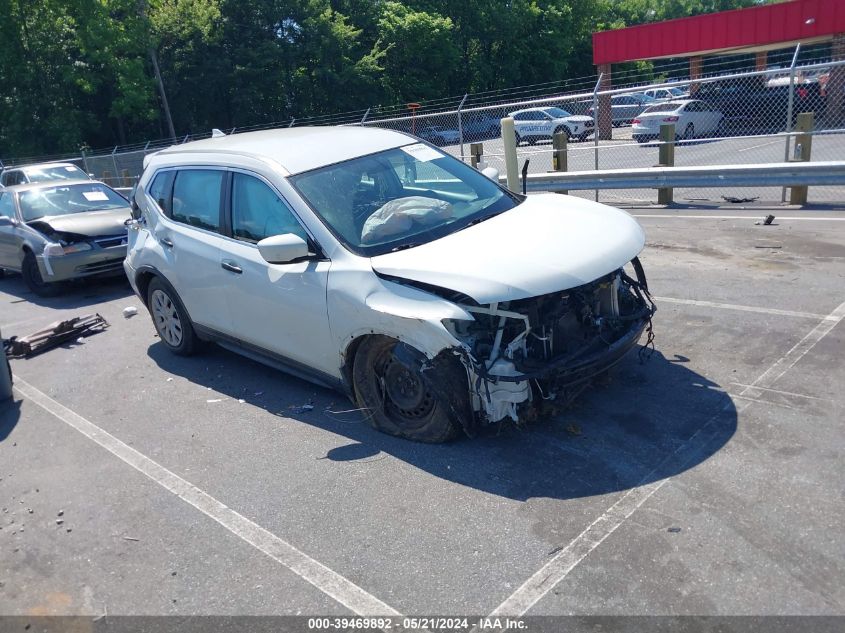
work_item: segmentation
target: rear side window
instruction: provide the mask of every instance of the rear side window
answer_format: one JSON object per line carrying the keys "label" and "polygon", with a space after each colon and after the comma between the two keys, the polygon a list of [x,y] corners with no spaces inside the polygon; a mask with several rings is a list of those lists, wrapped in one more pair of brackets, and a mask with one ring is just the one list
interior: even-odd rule
{"label": "rear side window", "polygon": [[14,209],[13,194],[0,192],[0,216],[4,217],[13,218],[15,217]]}
{"label": "rear side window", "polygon": [[178,171],[173,188],[171,218],[175,221],[187,224],[195,227],[213,231],[219,231],[220,225],[220,204],[224,173],[220,170],[187,169]]}
{"label": "rear side window", "polygon": [[171,216],[171,198],[173,183],[176,171],[168,171],[157,174],[148,188],[148,195],[153,198],[163,213],[169,217]]}

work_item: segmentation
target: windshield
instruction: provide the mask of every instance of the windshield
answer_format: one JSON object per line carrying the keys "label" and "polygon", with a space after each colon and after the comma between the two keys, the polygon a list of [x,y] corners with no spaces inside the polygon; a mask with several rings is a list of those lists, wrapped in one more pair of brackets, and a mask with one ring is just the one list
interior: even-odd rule
{"label": "windshield", "polygon": [[42,217],[72,214],[91,211],[99,211],[119,208],[128,206],[127,201],[107,186],[97,183],[72,185],[59,185],[23,191],[19,195],[19,206],[24,221],[31,221]]}
{"label": "windshield", "polygon": [[543,110],[550,115],[555,118],[563,118],[567,117],[572,116],[569,112],[557,107],[550,107]]}
{"label": "windshield", "polygon": [[89,176],[82,170],[74,165],[60,165],[58,166],[43,166],[27,168],[25,172],[31,182],[39,182],[57,180],[76,180],[83,179],[88,180]]}
{"label": "windshield", "polygon": [[424,144],[418,143],[350,160],[291,177],[292,183],[331,231],[352,251],[365,256],[372,256],[432,241],[465,227],[469,224],[515,207],[517,200],[478,171],[456,159]]}

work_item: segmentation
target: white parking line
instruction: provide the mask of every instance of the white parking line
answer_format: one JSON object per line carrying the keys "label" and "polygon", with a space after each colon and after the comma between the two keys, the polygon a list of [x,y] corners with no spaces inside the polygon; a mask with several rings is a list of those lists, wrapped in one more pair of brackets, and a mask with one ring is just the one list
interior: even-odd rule
{"label": "white parking line", "polygon": [[783,143],[778,139],[773,141],[744,148],[735,150],[736,153],[740,153],[767,146],[776,143]]}
{"label": "white parking line", "polygon": [[[630,214],[634,217],[639,218],[652,218],[689,219],[727,219],[748,220],[753,219],[757,216],[747,215],[693,215],[681,213],[675,214]],[[785,217],[777,216],[778,221],[845,221],[845,217]],[[760,213],[768,212],[769,210],[761,208]]]}
{"label": "white parking line", "polygon": [[361,615],[374,615],[397,616],[401,614],[354,583],[315,560],[280,538],[243,516],[192,484],[113,436],[93,423],[60,404],[19,377],[15,375],[15,388],[19,393],[107,450],[144,475],[221,525],[231,532],[355,613]]}
{"label": "white parking line", "polygon": [[[734,404],[727,403],[715,414],[679,448],[665,459],[642,480],[643,484],[628,491],[514,592],[492,611],[489,617],[522,616],[551,590],[567,577],[574,568],[614,532],[640,507],[670,479],[651,481],[660,472],[676,472],[719,431],[714,426],[715,421]],[[845,302],[843,302],[784,355],[739,394],[740,398],[756,390],[769,388],[792,367],[799,361],[845,317]],[[754,401],[748,400],[736,406],[737,414],[749,407]]]}
{"label": "white parking line", "polygon": [[654,297],[655,301],[678,304],[723,309],[742,311],[767,314],[771,315],[804,318],[838,321],[836,317],[814,313],[784,310],[770,308],[713,302],[708,301],[685,299],[666,297]]}

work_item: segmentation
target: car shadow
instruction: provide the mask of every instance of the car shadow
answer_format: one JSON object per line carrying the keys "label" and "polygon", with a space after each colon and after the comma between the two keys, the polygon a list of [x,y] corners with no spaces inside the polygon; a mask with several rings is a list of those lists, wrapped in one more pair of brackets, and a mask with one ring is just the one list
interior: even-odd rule
{"label": "car shadow", "polygon": [[684,357],[666,359],[657,351],[642,363],[632,351],[613,371],[609,385],[589,388],[569,409],[553,417],[536,421],[520,429],[510,423],[493,425],[478,437],[437,445],[415,443],[377,432],[367,422],[365,414],[339,393],[313,385],[211,345],[201,356],[188,358],[174,356],[159,342],[148,347],[148,355],[161,369],[229,397],[247,402],[281,417],[293,419],[347,438],[347,442],[328,451],[323,459],[339,462],[365,462],[392,456],[440,478],[495,495],[518,500],[540,497],[570,499],[623,491],[684,472],[709,458],[731,438],[737,428],[737,413],[731,398],[720,386],[690,368],[690,360]]}
{"label": "car shadow", "polygon": [[75,280],[64,284],[60,295],[52,297],[42,297],[31,292],[19,274],[7,273],[0,281],[0,290],[13,297],[12,303],[27,302],[41,306],[57,309],[76,309],[125,297],[134,294],[125,276],[118,276]]}
{"label": "car shadow", "polygon": [[17,424],[20,419],[22,400],[14,400],[14,398],[0,401],[0,442],[7,439]]}

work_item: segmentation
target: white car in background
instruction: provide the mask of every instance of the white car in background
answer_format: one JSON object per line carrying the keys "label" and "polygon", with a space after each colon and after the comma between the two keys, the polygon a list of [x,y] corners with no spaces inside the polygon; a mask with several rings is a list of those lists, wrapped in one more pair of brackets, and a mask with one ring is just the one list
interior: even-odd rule
{"label": "white car in background", "polygon": [[719,111],[714,109],[704,101],[687,99],[658,103],[647,108],[632,121],[632,135],[635,140],[642,143],[659,138],[661,125],[671,123],[675,125],[676,139],[690,139],[709,136],[724,136],[725,116]]}
{"label": "white car in background", "polygon": [[681,99],[689,97],[689,93],[681,89],[674,87],[669,87],[665,88],[660,88],[648,89],[642,92],[647,96],[658,101],[668,101]]}
{"label": "white car in background", "polygon": [[350,126],[282,129],[218,137],[171,147],[146,158],[145,170],[132,197],[134,221],[129,223],[129,245],[124,267],[133,288],[149,310],[162,344],[176,354],[189,355],[202,339],[349,394],[376,429],[413,440],[436,442],[506,419],[528,421],[555,398],[567,398],[595,376],[602,374],[633,348],[650,323],[654,309],[637,255],[645,245],[642,227],[626,212],[580,198],[553,194],[518,196],[454,157],[407,134],[389,130]]}
{"label": "white car in background", "polygon": [[72,163],[60,162],[11,167],[0,170],[0,188],[23,184],[61,180],[91,180],[91,176]]}
{"label": "white car in background", "polygon": [[580,115],[574,115],[558,107],[540,107],[520,110],[509,113],[508,116],[513,118],[517,145],[524,141],[529,144],[533,144],[540,140],[550,140],[557,132],[565,132],[569,139],[585,140],[594,130],[594,123],[592,117]]}

